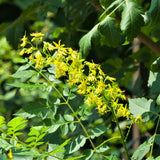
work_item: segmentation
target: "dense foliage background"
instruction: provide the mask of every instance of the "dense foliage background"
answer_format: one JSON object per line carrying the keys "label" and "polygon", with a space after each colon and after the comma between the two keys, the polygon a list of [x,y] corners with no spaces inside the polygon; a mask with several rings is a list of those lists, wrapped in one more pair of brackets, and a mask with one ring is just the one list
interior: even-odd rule
{"label": "dense foliage background", "polygon": [[[20,41],[24,34],[28,36],[33,32],[40,32],[45,34],[44,39],[49,42],[61,40],[61,43],[76,50],[80,51],[82,57],[91,62],[92,60],[96,63],[101,64],[104,73],[110,76],[115,77],[121,89],[125,90],[125,94],[128,99],[125,103],[129,104],[131,113],[136,116],[142,115],[145,123],[133,126],[133,131],[130,132],[127,144],[130,156],[133,154],[140,144],[146,145],[151,143],[146,140],[156,134],[155,143],[153,153],[153,157],[159,156],[160,142],[159,140],[160,136],[158,133],[159,123],[160,88],[159,76],[160,74],[160,62],[159,58],[160,52],[160,47],[159,43],[160,37],[160,0],[68,0],[15,0],[0,0],[0,87],[0,115],[4,116],[7,122],[11,120],[15,115],[22,116],[29,119],[32,118],[29,122],[29,126],[25,128],[26,133],[30,126],[50,123],[45,117],[45,109],[42,114],[40,110],[36,111],[37,117],[31,113],[28,117],[24,114],[29,107],[35,107],[46,105],[45,99],[48,95],[48,90],[35,89],[29,90],[25,88],[20,89],[8,84],[27,80],[18,80],[10,75],[16,72],[19,67],[25,63],[24,57],[19,57],[20,47]],[[119,135],[115,123],[111,123],[110,114],[104,115],[100,115],[94,110],[92,114],[86,111],[86,118],[84,122],[86,128],[93,127],[105,126],[104,134],[94,139],[94,143],[98,145],[105,140],[113,137]],[[104,152],[107,158],[119,159],[125,158],[123,151],[121,144],[119,140],[114,140],[107,144],[110,148]],[[50,134],[44,139],[45,142],[49,141],[55,144],[62,144],[67,137],[65,129],[62,129],[62,133],[58,129],[56,133]],[[140,159],[149,157],[150,145],[143,149],[145,155],[139,156],[141,152],[136,152],[132,159],[139,157]],[[91,147],[88,141],[84,146],[82,141],[80,145],[83,149],[73,152],[75,156],[81,155],[86,148]],[[127,131],[126,126],[131,123],[122,118],[120,121],[120,126],[125,134]],[[82,99],[80,97],[72,102],[76,107],[81,103]],[[90,159],[96,159],[98,158],[105,159],[103,156],[96,154]],[[30,81],[35,83],[38,79],[33,79]],[[1,157],[4,151],[0,150]],[[65,109],[57,112],[63,113]],[[21,139],[26,139],[24,134]],[[53,91],[52,95],[57,95]],[[78,132],[73,136],[78,136]],[[59,88],[62,90],[63,86]]]}

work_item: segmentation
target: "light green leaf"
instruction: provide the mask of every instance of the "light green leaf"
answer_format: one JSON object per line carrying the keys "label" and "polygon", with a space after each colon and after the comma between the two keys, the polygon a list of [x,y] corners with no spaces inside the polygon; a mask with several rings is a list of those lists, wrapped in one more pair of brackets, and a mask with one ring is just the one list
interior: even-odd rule
{"label": "light green leaf", "polygon": [[[52,133],[56,131],[59,127],[65,125],[66,123],[61,115],[59,115],[58,120],[55,121],[55,124],[54,122],[48,130],[47,129],[48,133]],[[68,122],[67,121],[67,123],[68,123]]]}
{"label": "light green leaf", "polygon": [[64,150],[64,146],[66,146],[70,140],[71,139],[67,139],[67,140],[57,147],[51,151],[50,152],[50,153],[55,154],[59,152],[60,150],[60,153],[63,148]]}
{"label": "light green leaf", "polygon": [[92,139],[95,139],[93,138],[98,137],[104,133],[107,129],[105,126],[100,126],[92,129],[90,134]]}
{"label": "light green leaf", "polygon": [[14,132],[19,130],[23,129],[26,125],[27,120],[23,120],[25,119],[22,117],[17,117],[15,118],[14,118],[10,121],[8,122],[7,126],[11,128],[8,129],[8,131],[13,130]]}
{"label": "light green leaf", "polygon": [[84,146],[86,142],[86,137],[82,136],[84,135],[80,135],[76,138],[75,139],[75,140],[68,145],[67,144],[66,151],[68,154],[75,152],[80,149],[80,147]]}
{"label": "light green leaf", "polygon": [[143,97],[144,98],[141,98],[129,99],[129,106],[130,112],[135,116],[133,117],[137,117],[138,115],[142,116],[142,114],[144,114],[146,112],[150,112],[152,114],[158,115],[157,114],[155,110],[155,105],[154,101],[150,99],[151,100],[147,100],[147,99]]}
{"label": "light green leaf", "polygon": [[152,0],[151,3],[149,10],[147,13],[147,14],[149,17],[150,19],[151,17],[151,24],[154,25],[159,25],[160,23],[160,1],[158,0]]}
{"label": "light green leaf", "polygon": [[83,155],[79,156],[70,158],[65,159],[67,160],[78,160],[83,157],[85,156]]}
{"label": "light green leaf", "polygon": [[40,88],[41,86],[41,88],[45,86],[41,84],[34,84],[24,83],[20,83],[16,82],[18,83],[8,83],[7,85],[19,88],[29,89],[33,89]]}
{"label": "light green leaf", "polygon": [[159,82],[160,77],[160,73],[158,72],[154,72],[150,71],[148,83],[148,87],[150,88],[150,93],[153,97],[153,94],[156,94],[156,97],[160,92],[160,80]]}
{"label": "light green leaf", "polygon": [[37,74],[37,72],[33,70],[21,70],[23,71],[19,71],[11,75],[11,77],[16,78],[20,78],[25,79],[30,78],[36,74]]}
{"label": "light green leaf", "polygon": [[2,116],[0,116],[0,127],[1,127],[5,126],[6,122],[5,123],[5,118]]}
{"label": "light green leaf", "polygon": [[137,148],[137,149],[133,154],[132,159],[134,160],[139,159],[137,160],[142,160],[146,154],[150,151],[151,143],[151,142],[152,141],[148,140],[146,141]]}
{"label": "light green leaf", "polygon": [[115,19],[110,17],[106,17],[98,26],[98,29],[99,31],[105,39],[105,44],[110,47],[115,47],[119,46],[122,42],[123,40],[123,36],[121,35],[121,31],[119,27],[116,24]]}
{"label": "light green leaf", "polygon": [[92,41],[96,40],[94,39],[99,39],[100,36],[98,30],[98,24],[96,25],[91,29],[93,30],[91,30],[85,35],[80,39],[79,43],[80,49],[81,54],[82,52],[83,57],[86,57],[89,53],[90,49],[91,51],[91,47]]}
{"label": "light green leaf", "polygon": [[140,31],[141,27],[143,26],[144,22],[142,15],[141,15],[142,13],[138,5],[135,1],[131,0],[127,0],[126,3],[126,4],[122,13],[122,19],[120,25],[121,29],[124,33],[126,35],[127,41],[132,41],[134,37],[136,37]]}
{"label": "light green leaf", "polygon": [[74,117],[68,114],[65,114],[64,117],[65,120],[71,122],[74,120]]}
{"label": "light green leaf", "polygon": [[68,95],[69,97],[69,89],[68,88],[64,88],[63,93],[63,95],[67,97]]}
{"label": "light green leaf", "polygon": [[1,138],[0,139],[0,147],[7,151],[12,147],[7,141]]}
{"label": "light green leaf", "polygon": [[75,126],[73,122],[71,122],[69,126],[71,131],[74,132],[76,128],[76,124]]}
{"label": "light green leaf", "polygon": [[110,149],[109,148],[106,144],[103,144],[103,145],[99,147],[96,151],[98,153],[102,153]]}
{"label": "light green leaf", "polygon": [[61,126],[61,131],[63,136],[68,134],[69,129],[68,124],[63,124],[65,125]]}

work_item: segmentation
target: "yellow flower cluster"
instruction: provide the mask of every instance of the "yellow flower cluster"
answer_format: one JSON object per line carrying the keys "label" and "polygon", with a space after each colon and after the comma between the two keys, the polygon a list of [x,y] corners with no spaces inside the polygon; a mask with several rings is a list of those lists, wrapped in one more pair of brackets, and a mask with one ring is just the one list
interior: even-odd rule
{"label": "yellow flower cluster", "polygon": [[[39,67],[41,68],[47,65],[53,65],[55,68],[56,78],[61,78],[59,77],[65,76],[70,86],[77,86],[78,88],[77,93],[85,96],[85,103],[89,106],[93,104],[97,105],[98,112],[103,115],[105,113],[111,111],[111,107],[113,107],[118,117],[126,117],[128,120],[132,117],[127,107],[120,103],[119,104],[119,99],[124,100],[126,99],[123,93],[115,81],[115,78],[110,77],[105,75],[101,68],[99,64],[96,64],[92,62],[85,61],[84,59],[80,59],[80,54],[76,51],[71,48],[67,48],[60,44],[60,41],[56,43],[43,42],[43,46],[41,50],[36,46],[36,47],[31,43],[33,41],[42,41],[43,34],[39,33],[35,33],[30,35],[34,38],[32,38],[31,42],[25,36],[22,38],[22,42],[21,47],[23,47],[22,52],[21,50],[20,55],[26,54],[30,54],[29,59],[35,63],[35,67]],[[27,44],[31,44],[30,48],[24,48]]]}

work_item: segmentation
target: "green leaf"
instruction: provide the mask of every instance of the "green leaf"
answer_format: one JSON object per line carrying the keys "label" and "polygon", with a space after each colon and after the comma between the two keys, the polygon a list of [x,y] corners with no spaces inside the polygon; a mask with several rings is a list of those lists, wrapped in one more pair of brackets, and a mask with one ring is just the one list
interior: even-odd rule
{"label": "green leaf", "polygon": [[99,31],[102,35],[103,36],[105,37],[105,44],[110,47],[115,47],[119,46],[122,42],[123,40],[123,36],[121,35],[121,31],[119,27],[116,25],[115,20],[115,19],[110,17],[106,17],[98,26],[98,29]]}
{"label": "green leaf", "polygon": [[[62,159],[64,156],[64,151],[65,153],[64,147],[65,145],[63,144],[65,144],[67,140],[63,143],[62,142],[62,147],[60,144],[60,146],[56,144],[48,144],[48,152],[52,155],[53,155]],[[51,160],[54,158],[52,157],[48,157],[47,160]]]}
{"label": "green leaf", "polygon": [[[155,109],[155,105],[154,101],[150,99],[151,100],[147,100],[147,99],[143,97],[141,98],[129,99],[129,108],[130,112],[135,116],[133,117],[137,117],[138,115],[142,116],[144,113],[144,116],[147,112],[149,114],[146,116],[150,116],[150,117],[154,115],[155,116],[157,116],[157,113]],[[148,120],[147,118],[146,121]]]}
{"label": "green leaf", "polygon": [[68,88],[64,88],[63,93],[64,96],[68,97],[70,92],[69,93],[69,89]]}
{"label": "green leaf", "polygon": [[103,144],[103,145],[99,147],[96,151],[98,153],[102,153],[110,149],[109,148],[106,144]]}
{"label": "green leaf", "polygon": [[0,147],[7,151],[12,147],[7,141],[1,138],[0,139]]}
{"label": "green leaf", "polygon": [[148,87],[150,88],[150,93],[153,97],[154,93],[156,96],[160,93],[160,80],[159,82],[160,77],[160,73],[158,72],[154,72],[150,71],[148,83]]}
{"label": "green leaf", "polygon": [[112,2],[112,0],[99,0],[99,1],[101,5],[104,9],[108,9],[107,8]]}
{"label": "green leaf", "polygon": [[61,115],[59,115],[58,120],[55,121],[47,131],[49,132],[47,133],[52,133],[56,131],[59,127],[65,125],[66,123]]}
{"label": "green leaf", "polygon": [[141,10],[140,10],[138,5],[135,1],[131,0],[127,0],[126,3],[125,7],[122,13],[122,19],[120,25],[121,29],[124,33],[126,35],[127,41],[132,41],[134,37],[136,37],[140,31],[141,27],[143,26],[144,22],[143,18],[141,14],[142,14]]}
{"label": "green leaf", "polygon": [[64,150],[64,146],[66,146],[70,140],[71,139],[67,139],[67,140],[57,147],[55,148],[57,149],[53,149],[50,153],[55,154],[62,150],[63,148]]}
{"label": "green leaf", "polygon": [[160,134],[156,134],[155,143],[159,145],[160,147]]}
{"label": "green leaf", "polygon": [[33,89],[40,88],[41,86],[41,88],[45,86],[41,84],[32,84],[26,83],[22,83],[18,82],[20,83],[16,82],[18,83],[7,83],[7,85],[19,88],[29,89]]}
{"label": "green leaf", "polygon": [[156,62],[155,60],[151,66],[152,73],[153,72],[159,72],[160,70],[160,57],[156,59]]}
{"label": "green leaf", "polygon": [[103,156],[107,159],[104,160],[120,160],[117,156],[112,154],[113,155],[107,156]]}
{"label": "green leaf", "polygon": [[81,54],[82,52],[83,57],[87,57],[87,54],[88,56],[90,49],[91,51],[91,47],[92,41],[94,41],[96,39],[98,40],[100,36],[98,30],[98,24],[96,25],[91,29],[93,30],[91,30],[85,35],[80,39],[79,43],[80,49]]}
{"label": "green leaf", "polygon": [[85,156],[83,155],[79,156],[70,158],[65,159],[68,160],[73,160],[77,159],[78,160],[83,157]]}
{"label": "green leaf", "polygon": [[84,156],[85,154],[85,157],[81,159],[84,160],[89,160],[92,156],[94,152],[92,152],[94,151],[90,149],[86,149],[83,153]]}
{"label": "green leaf", "polygon": [[7,160],[7,158],[6,154],[2,153],[4,154],[0,153],[0,160]]}
{"label": "green leaf", "polygon": [[151,145],[151,141],[148,140],[146,141],[137,148],[137,149],[133,154],[132,159],[134,160],[139,159],[137,160],[142,160],[145,156],[150,150]]}
{"label": "green leaf", "polygon": [[2,116],[0,116],[0,127],[1,127],[5,126],[6,122],[5,123],[5,118]]}
{"label": "green leaf", "polygon": [[152,0],[151,3],[150,7],[147,13],[147,14],[149,17],[150,19],[151,17],[151,24],[154,25],[159,25],[160,23],[160,8],[159,10],[160,6],[160,1],[158,0]]}
{"label": "green leaf", "polygon": [[65,120],[70,122],[74,121],[74,117],[68,114],[65,114],[64,117]]}
{"label": "green leaf", "polygon": [[69,129],[68,124],[63,124],[65,125],[61,126],[61,131],[63,136],[68,134]]}
{"label": "green leaf", "polygon": [[18,47],[19,41],[18,40],[23,36],[24,28],[24,24],[22,23],[15,23],[13,22],[11,26],[13,27],[8,27],[6,32],[6,36],[8,41],[13,47],[17,49]]}
{"label": "green leaf", "polygon": [[76,128],[76,124],[75,126],[73,122],[71,122],[69,126],[71,131],[74,132]]}
{"label": "green leaf", "polygon": [[72,100],[77,97],[77,95],[72,93],[69,95],[69,100]]}
{"label": "green leaf", "polygon": [[75,139],[75,140],[68,145],[67,144],[66,151],[69,155],[70,154],[77,151],[78,150],[83,146],[85,145],[86,141],[86,137],[82,136],[84,135],[80,135],[76,138]]}
{"label": "green leaf", "polygon": [[35,102],[31,102],[33,103],[30,103],[25,106],[13,115],[24,117],[22,118],[32,118],[38,116],[42,116],[43,113],[43,116],[45,112],[47,115],[48,110],[46,106],[46,104]]}
{"label": "green leaf", "polygon": [[11,77],[16,78],[21,78],[25,79],[30,78],[36,74],[37,74],[37,72],[33,70],[21,70],[23,71],[19,71],[11,75]]}
{"label": "green leaf", "polygon": [[14,118],[10,121],[8,122],[7,126],[10,127],[8,130],[9,132],[11,128],[12,130],[13,128],[14,132],[22,129],[26,126],[26,124],[27,120],[23,120],[25,119],[22,117],[17,117],[15,118]]}
{"label": "green leaf", "polygon": [[95,139],[93,138],[98,137],[104,133],[107,129],[105,126],[98,126],[100,127],[93,128],[91,131],[90,136],[91,134],[91,139]]}

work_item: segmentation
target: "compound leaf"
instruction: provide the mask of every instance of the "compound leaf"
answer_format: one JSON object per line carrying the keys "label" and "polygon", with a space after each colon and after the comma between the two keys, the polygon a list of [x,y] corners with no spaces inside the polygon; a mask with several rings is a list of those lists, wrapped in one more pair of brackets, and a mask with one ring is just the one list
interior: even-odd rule
{"label": "compound leaf", "polygon": [[123,36],[121,35],[121,31],[119,27],[116,25],[115,20],[115,19],[110,17],[106,17],[102,22],[101,21],[98,27],[99,32],[105,37],[105,42],[107,46],[111,47],[115,47],[119,46],[122,42],[123,40]]}
{"label": "compound leaf", "polygon": [[120,25],[121,29],[124,33],[126,35],[127,41],[132,41],[134,37],[136,37],[144,23],[143,17],[142,17],[141,13],[142,13],[137,3],[132,0],[127,0],[126,3],[126,4],[122,13],[122,19]]}

